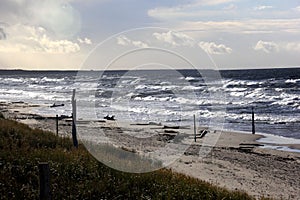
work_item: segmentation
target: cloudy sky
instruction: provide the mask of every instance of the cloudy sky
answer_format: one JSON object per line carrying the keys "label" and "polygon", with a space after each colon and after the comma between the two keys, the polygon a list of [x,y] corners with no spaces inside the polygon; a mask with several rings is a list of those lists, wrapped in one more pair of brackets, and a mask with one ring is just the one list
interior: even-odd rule
{"label": "cloudy sky", "polygon": [[[179,54],[192,55],[191,58],[196,66],[202,66],[195,60],[202,60],[203,52],[216,65],[221,69],[230,68],[256,68],[293,67],[300,66],[300,0],[166,0],[0,0],[0,69],[7,69],[79,69],[85,63],[94,68],[101,69],[103,60],[110,56],[116,57],[125,52],[133,49],[162,48]],[[149,57],[137,53],[130,55],[117,64],[117,68],[127,69],[131,63],[127,60],[134,59],[139,59],[138,65],[152,62]],[[161,27],[165,29],[147,29],[147,31],[139,31],[120,32],[141,27]],[[102,46],[97,45],[114,34],[118,34]],[[97,52],[97,56],[88,58],[93,52]],[[159,57],[156,51],[151,57]],[[161,53],[161,57],[168,58],[168,56]],[[183,64],[174,67],[187,67]],[[101,58],[101,62],[95,58]],[[155,63],[160,62],[154,59]],[[97,48],[102,48],[98,52]],[[201,64],[205,66],[205,61]]]}

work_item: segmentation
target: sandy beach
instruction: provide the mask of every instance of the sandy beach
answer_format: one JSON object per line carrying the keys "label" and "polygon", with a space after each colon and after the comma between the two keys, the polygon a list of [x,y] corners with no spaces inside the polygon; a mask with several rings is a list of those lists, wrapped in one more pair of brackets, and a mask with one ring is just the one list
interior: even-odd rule
{"label": "sandy beach", "polygon": [[[278,199],[298,199],[300,195],[300,167],[300,153],[274,150],[266,148],[263,148],[265,144],[256,141],[264,136],[258,134],[254,135],[245,133],[209,130],[207,134],[202,139],[198,138],[196,143],[193,142],[193,127],[168,127],[158,123],[140,124],[132,124],[99,120],[100,121],[88,122],[83,126],[90,127],[92,126],[101,128],[109,139],[120,147],[131,149],[136,154],[144,154],[162,147],[169,143],[173,143],[174,137],[178,135],[186,135],[191,145],[175,162],[168,166],[172,170],[207,181],[215,185],[225,187],[231,190],[243,190],[252,195],[258,198],[263,196]],[[1,103],[1,112],[8,118],[14,119],[32,127],[55,132],[55,117],[49,118],[37,115],[31,112],[32,108],[39,105],[29,105],[21,102],[17,103]],[[212,150],[204,157],[200,156],[199,149],[203,144],[205,139],[214,134],[218,134],[218,138],[217,143],[212,146]],[[59,121],[59,135],[70,137],[71,129],[71,123],[70,119],[66,118]],[[289,145],[290,148],[300,149],[300,144]],[[206,127],[198,127],[199,134]]]}

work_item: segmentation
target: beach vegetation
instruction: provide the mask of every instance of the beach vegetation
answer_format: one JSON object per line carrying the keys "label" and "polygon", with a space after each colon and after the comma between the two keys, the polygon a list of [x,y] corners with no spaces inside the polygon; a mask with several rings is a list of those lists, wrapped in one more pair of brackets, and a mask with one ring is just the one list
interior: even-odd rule
{"label": "beach vegetation", "polygon": [[176,173],[169,169],[163,169],[148,173],[134,174],[117,171],[108,167],[95,159],[85,148],[81,143],[77,149],[73,147],[71,139],[67,138],[58,137],[53,133],[36,129],[32,129],[28,126],[15,121],[1,118],[0,121],[0,199],[38,199],[39,195],[39,182],[38,165],[41,161],[49,163],[50,169],[50,178],[51,198],[54,199],[215,199],[228,199],[249,200],[254,198],[241,191],[229,191],[211,184],[182,174]]}

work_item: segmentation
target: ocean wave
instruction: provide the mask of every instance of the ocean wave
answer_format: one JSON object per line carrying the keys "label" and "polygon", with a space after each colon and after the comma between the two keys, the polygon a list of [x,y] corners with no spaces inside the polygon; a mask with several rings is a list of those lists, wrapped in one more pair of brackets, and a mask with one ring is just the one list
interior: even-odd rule
{"label": "ocean wave", "polygon": [[140,84],[142,85],[137,85],[135,88],[135,90],[158,90],[162,91],[171,90],[179,87],[175,85],[146,85]]}
{"label": "ocean wave", "polygon": [[289,138],[282,136],[278,136],[270,134],[262,133],[261,134],[265,137],[258,140],[258,142],[266,143],[271,144],[300,144],[300,139]]}
{"label": "ocean wave", "polygon": [[188,81],[199,80],[199,78],[188,76],[186,77],[180,77],[179,79]]}
{"label": "ocean wave", "polygon": [[56,78],[42,77],[44,78],[40,79],[39,83],[40,81],[40,83],[51,82],[61,82],[65,80],[65,78]]}
{"label": "ocean wave", "polygon": [[11,82],[19,83],[23,83],[24,81],[24,79],[22,78],[5,78],[1,80],[5,83],[13,83]]}
{"label": "ocean wave", "polygon": [[284,82],[286,83],[295,83],[300,82],[300,79],[289,79]]}
{"label": "ocean wave", "polygon": [[245,92],[238,91],[236,92],[230,92],[230,96],[236,97],[240,97],[245,96]]}
{"label": "ocean wave", "polygon": [[[229,124],[228,127],[237,127],[237,129],[243,129],[251,123],[251,107],[255,106],[255,119],[258,124],[258,128],[267,132],[284,130],[289,134],[300,128],[299,122],[300,98],[299,86],[300,80],[299,75],[295,74],[283,77],[280,76],[272,77],[263,74],[263,79],[258,79],[257,76],[261,77],[260,70],[253,76],[241,77],[243,76],[238,74],[234,77],[223,78],[223,82],[219,80],[209,80],[207,84],[201,77],[194,77],[194,73],[187,73],[181,77],[160,73],[159,76],[147,76],[147,74],[125,74],[114,72],[105,73],[102,77],[97,77],[93,74],[85,76],[68,76],[64,73],[46,73],[16,76],[10,75],[0,75],[0,100],[21,101],[40,103],[45,103],[62,102],[69,106],[73,88],[76,88],[76,95],[78,102],[80,101],[95,105],[100,115],[104,113],[112,113],[116,115],[119,120],[119,116],[126,117],[129,112],[133,118],[139,120],[141,118],[152,120],[149,118],[165,121],[175,121],[181,119],[185,119],[190,122],[192,113],[198,113],[200,118],[206,123],[214,117],[213,113],[219,109],[223,109],[227,108],[227,113],[219,113],[224,115]],[[117,105],[122,106],[120,102],[126,102],[126,108],[113,108]],[[82,104],[82,112],[89,112],[89,109],[84,108],[85,104]],[[280,126],[279,130],[276,129]]]}
{"label": "ocean wave", "polygon": [[202,90],[203,89],[203,85],[202,87],[200,86],[186,85],[188,86],[184,86],[180,89],[183,90]]}
{"label": "ocean wave", "polygon": [[241,80],[236,80],[228,79],[230,80],[225,80],[223,86],[225,88],[241,87],[248,86],[257,86],[261,85],[265,83],[264,81],[257,81]]}

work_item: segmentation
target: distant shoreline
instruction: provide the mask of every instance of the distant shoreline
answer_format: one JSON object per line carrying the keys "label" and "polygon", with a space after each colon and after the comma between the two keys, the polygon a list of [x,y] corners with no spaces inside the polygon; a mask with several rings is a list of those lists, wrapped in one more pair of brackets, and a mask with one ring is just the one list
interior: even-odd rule
{"label": "distant shoreline", "polygon": [[[80,72],[92,72],[90,71],[99,72],[105,72],[103,71],[112,72],[126,72],[129,70],[123,69],[116,69],[104,70],[106,69],[100,70],[92,70],[94,69],[88,70],[83,70],[67,69],[63,70],[53,69],[41,69],[37,70],[29,69],[0,69],[0,73],[4,72],[9,73],[22,73],[41,72],[49,73],[64,72],[71,72],[75,73]],[[296,66],[294,67],[274,67],[276,68],[268,67],[246,68],[235,68],[219,69],[217,70],[223,72],[226,71],[242,71],[261,70],[290,70],[288,69],[295,70],[300,70],[300,66]],[[207,71],[212,70],[210,71],[215,71],[215,69],[202,69],[184,68],[181,68],[177,69],[173,69],[179,71],[192,70]],[[130,70],[133,71],[169,71],[171,70],[161,69],[140,69],[136,70]]]}

